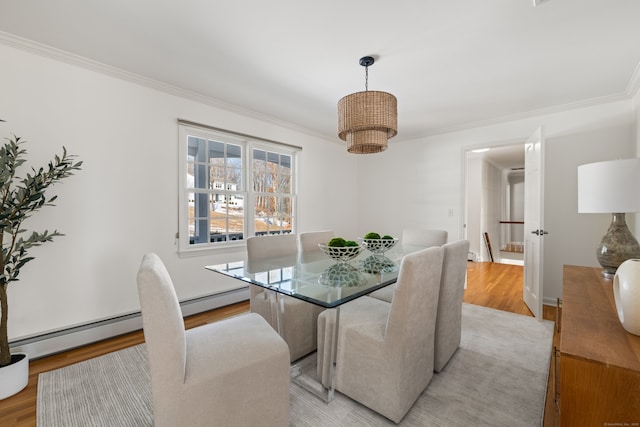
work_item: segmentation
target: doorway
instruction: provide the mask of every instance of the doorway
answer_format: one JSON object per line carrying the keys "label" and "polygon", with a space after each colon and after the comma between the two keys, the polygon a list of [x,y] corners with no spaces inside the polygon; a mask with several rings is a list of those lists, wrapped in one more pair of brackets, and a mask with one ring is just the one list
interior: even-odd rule
{"label": "doorway", "polygon": [[465,211],[464,234],[470,245],[469,259],[473,261],[490,261],[508,264],[524,265],[524,197],[525,157],[524,142],[465,150]]}

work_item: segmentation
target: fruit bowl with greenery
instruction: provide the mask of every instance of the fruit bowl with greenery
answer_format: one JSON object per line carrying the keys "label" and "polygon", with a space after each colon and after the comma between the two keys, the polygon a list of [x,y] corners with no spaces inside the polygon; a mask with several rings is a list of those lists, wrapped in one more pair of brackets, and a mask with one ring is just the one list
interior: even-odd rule
{"label": "fruit bowl with greenery", "polygon": [[319,249],[331,258],[339,262],[347,262],[356,257],[360,254],[361,248],[356,241],[346,240],[340,237],[336,237],[331,239],[327,244],[319,243],[318,245]]}
{"label": "fruit bowl with greenery", "polygon": [[375,254],[383,254],[390,249],[394,247],[397,243],[399,239],[388,235],[381,236],[377,233],[371,232],[366,234],[363,238],[358,239],[361,245],[362,246],[371,252]]}

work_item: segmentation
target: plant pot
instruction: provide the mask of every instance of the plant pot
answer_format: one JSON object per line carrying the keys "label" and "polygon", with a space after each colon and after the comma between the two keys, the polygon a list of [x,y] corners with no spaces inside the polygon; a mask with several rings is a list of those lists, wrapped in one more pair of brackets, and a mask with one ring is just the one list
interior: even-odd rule
{"label": "plant pot", "polygon": [[12,363],[6,366],[0,368],[0,400],[4,399],[18,393],[26,387],[28,383],[29,373],[29,361],[27,353],[15,353],[11,355]]}

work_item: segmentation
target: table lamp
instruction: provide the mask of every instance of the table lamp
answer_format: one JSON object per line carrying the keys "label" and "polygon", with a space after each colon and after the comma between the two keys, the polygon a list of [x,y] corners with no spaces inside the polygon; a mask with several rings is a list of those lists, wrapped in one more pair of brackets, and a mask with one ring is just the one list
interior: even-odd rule
{"label": "table lamp", "polygon": [[625,159],[593,163],[578,166],[578,213],[612,213],[612,221],[597,250],[597,259],[604,270],[602,275],[607,278],[613,278],[619,265],[627,259],[640,258],[640,246],[626,224],[625,213],[640,212],[640,158]]}

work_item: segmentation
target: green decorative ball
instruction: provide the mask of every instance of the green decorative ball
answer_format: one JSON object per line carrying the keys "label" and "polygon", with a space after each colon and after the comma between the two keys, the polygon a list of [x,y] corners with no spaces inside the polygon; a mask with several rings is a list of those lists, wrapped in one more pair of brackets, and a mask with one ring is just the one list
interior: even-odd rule
{"label": "green decorative ball", "polygon": [[344,238],[338,237],[334,237],[328,242],[327,246],[332,247],[343,247],[346,245],[346,241]]}

